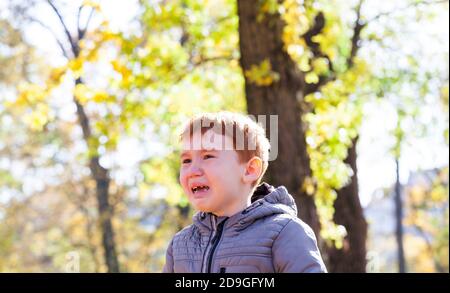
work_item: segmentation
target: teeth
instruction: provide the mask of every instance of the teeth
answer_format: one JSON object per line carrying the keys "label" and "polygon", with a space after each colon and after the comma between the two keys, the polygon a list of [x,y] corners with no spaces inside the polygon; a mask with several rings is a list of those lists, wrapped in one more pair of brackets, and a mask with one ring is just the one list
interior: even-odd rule
{"label": "teeth", "polygon": [[207,186],[197,186],[193,188],[192,189],[193,193],[194,193],[202,189],[209,190],[209,187]]}

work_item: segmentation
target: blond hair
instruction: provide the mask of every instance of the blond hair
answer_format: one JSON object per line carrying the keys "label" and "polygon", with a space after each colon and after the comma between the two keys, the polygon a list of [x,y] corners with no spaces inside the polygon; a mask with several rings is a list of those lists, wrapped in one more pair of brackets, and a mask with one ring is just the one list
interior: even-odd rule
{"label": "blond hair", "polygon": [[230,137],[233,141],[233,149],[237,152],[240,163],[245,163],[255,156],[260,158],[262,162],[262,172],[258,179],[254,182],[252,186],[258,185],[267,169],[268,164],[270,144],[263,127],[247,116],[232,112],[223,111],[214,113],[202,113],[197,115],[190,119],[180,134],[180,139],[183,139],[187,134],[191,139],[195,131],[200,131],[202,135],[211,130],[218,134]]}

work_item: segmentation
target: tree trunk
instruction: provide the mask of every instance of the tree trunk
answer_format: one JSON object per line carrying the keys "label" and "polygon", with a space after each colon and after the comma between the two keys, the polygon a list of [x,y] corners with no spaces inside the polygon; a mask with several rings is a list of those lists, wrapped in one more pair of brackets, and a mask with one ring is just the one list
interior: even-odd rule
{"label": "tree trunk", "polygon": [[[309,86],[305,85],[303,73],[299,72],[295,63],[283,49],[282,32],[285,25],[279,14],[266,14],[263,21],[258,22],[256,18],[259,12],[257,1],[239,0],[238,5],[241,66],[244,72],[254,65],[259,65],[263,60],[268,59],[272,65],[272,70],[279,74],[279,80],[268,86],[258,86],[245,77],[245,88],[248,113],[254,115],[278,115],[279,122],[278,131],[278,158],[270,163],[265,179],[274,185],[285,185],[294,197],[300,212],[299,216],[313,228],[319,239],[320,224],[313,198],[305,193],[301,188],[305,179],[311,175],[310,165],[306,147],[305,125],[301,119],[306,110],[301,106],[305,95],[312,92],[320,91],[320,87],[333,79],[321,79],[317,85]],[[344,250],[329,248],[325,252],[329,270],[333,272],[365,272],[366,262],[366,250],[367,226],[359,199],[356,160],[356,138],[353,145],[349,150],[349,154],[345,162],[351,166],[354,172],[350,184],[338,192],[338,196],[334,205],[335,209],[334,221],[346,227],[348,234],[344,241]],[[316,57],[323,57],[323,54],[314,42],[313,37],[321,32],[325,24],[324,14],[319,12],[316,17],[313,25],[304,37]],[[354,34],[351,40],[352,47],[351,54],[348,59],[348,67],[351,68],[359,47],[360,34],[365,25],[360,19],[361,3],[357,8],[357,19],[354,29]]]}
{"label": "tree trunk", "polygon": [[329,247],[327,252],[328,256],[328,268],[330,272],[357,272],[361,273],[366,272],[366,250],[367,224],[364,217],[358,194],[358,189],[357,168],[356,161],[357,157],[356,146],[358,138],[353,140],[353,145],[348,150],[348,154],[345,163],[350,165],[353,171],[353,175],[349,184],[341,189],[337,193],[337,197],[334,204],[335,211],[334,216],[334,220],[336,224],[343,225],[347,231],[347,235],[344,239],[342,249],[338,249],[334,247]]}
{"label": "tree trunk", "polygon": [[[102,240],[105,257],[105,261],[107,266],[108,272],[119,272],[119,266],[115,248],[114,233],[112,223],[112,207],[109,201],[109,189],[110,179],[108,170],[102,167],[99,163],[99,156],[96,155],[90,158],[89,166],[92,176],[96,183],[96,195],[98,206],[99,218],[99,222],[102,235]],[[75,58],[79,57],[80,49],[79,44],[87,31],[93,10],[86,23],[84,28],[81,28],[79,20],[81,14],[78,12],[77,27],[78,36],[74,36],[69,30],[62,15],[53,1],[48,0],[47,2],[50,6],[58,18],[70,46],[70,52],[55,35],[55,40],[60,46],[63,55],[69,60],[70,58],[68,52]],[[89,143],[92,137],[92,133],[89,119],[83,107],[74,96],[74,100],[77,111],[77,115],[82,131],[84,140],[89,148]],[[81,78],[76,78],[75,85],[84,83]],[[81,6],[79,11],[81,11]]]}
{"label": "tree trunk", "polygon": [[[266,121],[270,121],[268,115],[278,115],[278,155],[276,160],[270,162],[264,180],[275,185],[284,185],[294,197],[299,211],[299,217],[312,227],[317,236],[320,229],[319,222],[313,198],[301,189],[305,178],[311,175],[309,157],[307,153],[305,135],[305,128],[301,119],[302,111],[300,104],[303,100],[302,93],[305,87],[302,74],[294,62],[283,48],[282,33],[285,25],[279,14],[266,14],[262,21],[256,21],[259,10],[258,1],[238,0],[239,30],[241,59],[240,63],[244,72],[250,69],[252,65],[258,65],[267,58],[270,62],[273,71],[279,74],[280,79],[267,86],[259,86],[253,83],[246,77],[245,82],[245,89],[248,113],[255,116],[266,115]],[[269,137],[271,137],[270,127],[267,127]]]}
{"label": "tree trunk", "polygon": [[396,238],[398,249],[397,254],[399,273],[406,273],[406,266],[404,253],[403,240],[403,226],[402,222],[403,218],[403,210],[401,194],[402,193],[401,189],[401,185],[399,177],[399,169],[400,167],[398,158],[396,158],[396,175],[395,192],[394,199],[395,207],[396,229]]}
{"label": "tree trunk", "polygon": [[[90,160],[90,168],[92,176],[96,183],[96,194],[99,216],[99,223],[102,235],[102,241],[106,265],[109,273],[116,273],[120,272],[115,246],[114,233],[112,222],[112,218],[113,212],[112,207],[109,201],[109,189],[110,179],[108,170],[102,167],[99,163],[99,156],[93,156]],[[88,118],[83,107],[79,102],[75,100],[79,122],[82,129],[84,139],[88,145],[88,143],[91,137],[91,130]],[[82,84],[82,80],[78,78],[75,83],[78,84]]]}
{"label": "tree trunk", "polygon": [[113,212],[111,204],[109,202],[109,186],[110,180],[108,172],[105,168],[101,167],[98,161],[98,157],[91,159],[91,170],[96,169],[94,175],[96,183],[96,193],[98,205],[100,227],[102,232],[102,240],[107,268],[109,273],[119,273],[119,266],[115,248],[114,231],[113,233],[112,220]]}
{"label": "tree trunk", "polygon": [[[352,142],[352,146],[347,150],[348,154],[345,163],[349,165],[352,169],[353,173],[351,181],[348,185],[337,191],[337,197],[334,204],[334,220],[336,224],[344,225],[347,231],[347,235],[344,239],[342,249],[337,249],[334,247],[328,247],[327,251],[328,261],[328,267],[330,272],[366,272],[366,251],[367,225],[359,199],[357,163],[357,152],[356,150],[358,138],[357,136]],[[350,70],[354,65],[354,60],[360,48],[360,44],[362,30],[366,27],[367,23],[361,20],[361,12],[363,0],[360,0],[356,8],[356,18],[353,29],[353,35],[351,39],[351,51],[347,61],[347,66]]]}

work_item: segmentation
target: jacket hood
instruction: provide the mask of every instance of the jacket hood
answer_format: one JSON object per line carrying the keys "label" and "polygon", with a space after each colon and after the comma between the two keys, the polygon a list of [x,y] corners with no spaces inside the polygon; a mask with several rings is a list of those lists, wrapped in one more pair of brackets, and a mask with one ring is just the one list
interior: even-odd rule
{"label": "jacket hood", "polygon": [[252,204],[242,211],[230,217],[218,217],[211,213],[199,212],[194,215],[193,220],[194,226],[195,226],[202,231],[208,231],[215,230],[218,224],[225,220],[227,220],[225,228],[233,227],[237,231],[243,230],[255,221],[259,219],[277,214],[287,214],[291,216],[297,217],[297,208],[293,198],[284,186],[280,186],[276,188],[266,183],[263,183],[257,187],[251,198]]}

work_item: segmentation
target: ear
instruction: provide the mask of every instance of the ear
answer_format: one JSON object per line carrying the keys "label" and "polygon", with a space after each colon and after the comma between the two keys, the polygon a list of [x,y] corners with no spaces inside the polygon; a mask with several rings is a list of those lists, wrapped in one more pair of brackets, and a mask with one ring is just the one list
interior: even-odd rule
{"label": "ear", "polygon": [[261,158],[255,156],[249,160],[246,165],[245,172],[243,176],[243,179],[244,183],[252,183],[256,181],[260,176],[262,172],[262,162]]}

